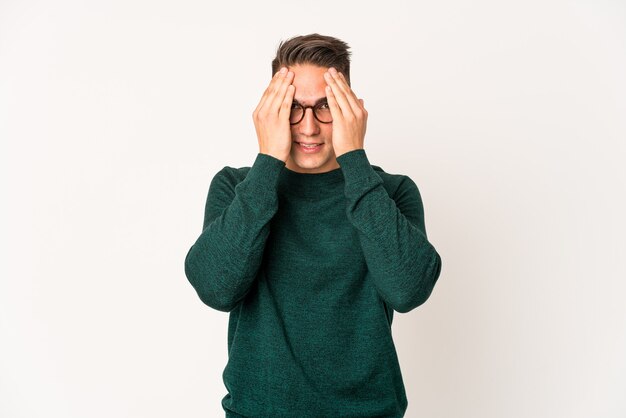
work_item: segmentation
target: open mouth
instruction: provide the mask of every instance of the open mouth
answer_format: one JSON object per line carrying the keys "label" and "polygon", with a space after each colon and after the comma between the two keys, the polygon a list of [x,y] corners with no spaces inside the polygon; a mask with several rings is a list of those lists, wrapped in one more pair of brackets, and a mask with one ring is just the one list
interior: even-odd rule
{"label": "open mouth", "polygon": [[316,152],[320,150],[324,144],[322,143],[313,143],[309,144],[297,142],[298,146],[299,147],[297,148],[306,153],[312,153]]}

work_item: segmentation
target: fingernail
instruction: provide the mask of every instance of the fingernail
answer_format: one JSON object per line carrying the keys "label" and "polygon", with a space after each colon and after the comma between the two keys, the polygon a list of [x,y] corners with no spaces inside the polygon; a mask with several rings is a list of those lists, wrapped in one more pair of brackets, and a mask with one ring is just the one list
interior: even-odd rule
{"label": "fingernail", "polygon": [[280,71],[281,74],[285,74],[287,72],[287,68],[286,67],[282,67]]}
{"label": "fingernail", "polygon": [[337,73],[337,71],[334,67],[330,67],[329,70],[330,73],[335,74]]}

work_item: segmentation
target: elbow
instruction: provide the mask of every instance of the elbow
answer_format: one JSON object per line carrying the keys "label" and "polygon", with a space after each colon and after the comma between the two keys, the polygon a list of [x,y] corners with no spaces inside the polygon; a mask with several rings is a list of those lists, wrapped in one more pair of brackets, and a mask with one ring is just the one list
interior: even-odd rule
{"label": "elbow", "polygon": [[220,297],[220,294],[216,292],[212,292],[202,291],[197,288],[196,287],[196,291],[201,301],[206,305],[216,310],[223,312],[231,312],[238,305],[239,301],[237,301],[232,298],[228,298]]}
{"label": "elbow", "polygon": [[210,270],[197,261],[195,254],[192,252],[193,246],[186,255],[184,266],[185,275],[196,292],[199,298],[205,305],[222,312],[230,312],[237,306],[241,298],[237,298],[228,292],[222,291],[215,288],[216,280],[207,274]]}
{"label": "elbow", "polygon": [[395,301],[392,305],[393,309],[400,313],[407,313],[426,302],[429,298],[440,275],[442,263],[441,258],[438,253],[434,251],[429,263],[426,263],[425,267],[419,270],[418,277],[413,277],[409,279],[417,285],[410,292],[406,292],[403,297]]}

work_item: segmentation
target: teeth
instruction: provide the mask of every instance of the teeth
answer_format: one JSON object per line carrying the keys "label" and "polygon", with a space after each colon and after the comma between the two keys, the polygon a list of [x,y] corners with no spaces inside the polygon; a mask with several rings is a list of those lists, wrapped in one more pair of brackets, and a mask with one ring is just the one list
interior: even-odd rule
{"label": "teeth", "polygon": [[320,144],[313,144],[309,145],[301,143],[302,146],[309,148],[313,148],[319,145]]}

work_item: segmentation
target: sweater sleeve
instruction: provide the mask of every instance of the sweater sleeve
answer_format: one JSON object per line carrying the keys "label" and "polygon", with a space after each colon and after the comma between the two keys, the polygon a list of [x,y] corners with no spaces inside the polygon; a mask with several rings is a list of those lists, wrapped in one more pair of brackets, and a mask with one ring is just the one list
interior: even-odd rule
{"label": "sweater sleeve", "polygon": [[261,263],[265,245],[269,232],[269,223],[278,210],[278,196],[277,191],[279,175],[285,163],[281,160],[267,154],[258,153],[255,161],[244,180],[238,183],[231,168],[225,167],[215,175],[211,182],[206,202],[203,231],[189,250],[185,258],[185,274],[201,300],[207,305],[217,310],[227,312],[231,311],[247,293],[254,281]]}
{"label": "sweater sleeve", "polygon": [[425,302],[429,297],[441,271],[441,258],[433,246],[428,240],[426,235],[422,200],[417,186],[408,176],[404,176],[392,198],[383,186],[383,180],[371,166],[363,149],[356,149],[340,155],[337,159],[345,178],[345,194],[348,202],[347,209],[347,216],[358,232],[365,259],[377,289],[383,300],[395,310],[401,313],[408,312]]}

